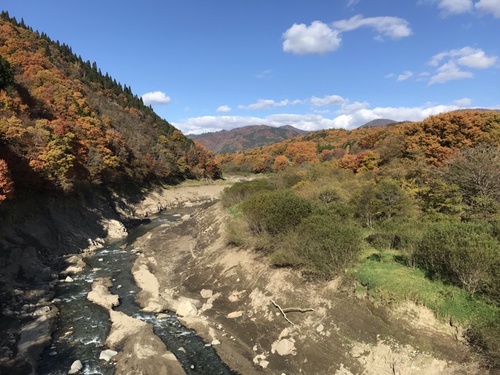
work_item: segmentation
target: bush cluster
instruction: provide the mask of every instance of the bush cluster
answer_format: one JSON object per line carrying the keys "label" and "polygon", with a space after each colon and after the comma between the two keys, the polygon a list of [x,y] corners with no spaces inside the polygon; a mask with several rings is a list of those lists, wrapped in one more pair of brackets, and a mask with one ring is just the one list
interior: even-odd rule
{"label": "bush cluster", "polygon": [[414,255],[416,262],[434,277],[449,281],[462,287],[473,294],[480,290],[485,290],[489,287],[499,282],[494,276],[495,268],[499,261],[500,255],[500,244],[491,233],[491,227],[487,223],[477,222],[452,222],[439,222],[429,225],[417,247]]}
{"label": "bush cluster", "polygon": [[[500,203],[492,174],[483,185],[476,185],[473,178],[451,178],[463,172],[459,165],[469,166],[467,171],[471,176],[489,166],[488,162],[477,163],[464,157],[478,154],[497,168],[499,148],[490,148],[486,150],[462,151],[461,163],[446,165],[430,170],[424,168],[418,159],[400,164],[393,163],[378,175],[370,172],[349,173],[336,169],[334,165],[323,164],[284,170],[269,179],[238,184],[227,190],[223,198],[225,205],[238,212],[231,226],[232,242],[266,251],[273,266],[299,268],[306,276],[329,278],[344,274],[346,269],[372,269],[369,280],[375,285],[383,279],[382,288],[376,292],[391,296],[403,284],[410,294],[420,294],[406,279],[401,280],[389,270],[406,270],[412,275],[436,287],[430,288],[425,305],[434,310],[433,300],[442,300],[437,314],[469,325],[468,337],[472,343],[482,350],[491,365],[498,366],[500,316],[490,311],[500,311]],[[478,310],[473,314],[465,314],[469,304],[489,307]],[[447,295],[453,288],[461,293],[460,304]]]}

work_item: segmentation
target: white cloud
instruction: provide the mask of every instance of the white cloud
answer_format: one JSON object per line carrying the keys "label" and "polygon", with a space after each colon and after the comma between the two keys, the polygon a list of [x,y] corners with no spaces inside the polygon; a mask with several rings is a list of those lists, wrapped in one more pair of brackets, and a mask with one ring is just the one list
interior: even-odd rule
{"label": "white cloud", "polygon": [[458,99],[453,102],[456,105],[460,107],[469,107],[471,105],[472,101],[470,98],[461,98],[463,99]]}
{"label": "white cloud", "polygon": [[463,13],[470,12],[473,8],[473,4],[472,0],[437,0],[438,7],[442,12],[443,15],[461,14]]}
{"label": "white cloud", "polygon": [[378,118],[388,118],[398,121],[420,121],[432,115],[459,109],[467,106],[470,102],[468,98],[463,98],[450,105],[434,105],[428,104],[416,107],[380,107],[370,108],[368,103],[353,102],[338,111],[337,116],[330,118],[323,114],[316,113],[306,114],[292,114],[288,113],[276,114],[265,117],[237,116],[205,116],[185,119],[174,125],[186,134],[198,134],[211,131],[216,131],[249,125],[265,124],[275,126],[291,125],[299,129],[311,131],[324,129],[339,128],[351,129]]}
{"label": "white cloud", "polygon": [[149,92],[142,95],[142,97],[144,104],[149,105],[159,104],[159,105],[171,103],[171,98],[164,93],[160,91],[155,91],[153,92]]}
{"label": "white cloud", "polygon": [[466,50],[461,57],[457,60],[459,64],[470,68],[481,69],[485,69],[491,67],[495,64],[497,60],[497,56],[487,56],[482,50],[478,49],[475,50],[468,47],[461,49],[461,51]]}
{"label": "white cloud", "polygon": [[369,107],[369,103],[365,102],[355,102],[351,103],[347,101],[340,109],[337,113],[344,114],[352,114],[363,110]]}
{"label": "white cloud", "polygon": [[223,106],[219,106],[216,111],[220,113],[229,113],[231,111],[231,107],[227,105],[221,105]]}
{"label": "white cloud", "polygon": [[374,29],[379,33],[378,37],[388,37],[394,39],[398,39],[410,36],[412,32],[407,21],[401,18],[395,17],[373,17],[365,18],[361,15],[356,15],[349,19],[337,21],[332,23],[333,28],[340,32],[351,31],[363,27],[369,27]]}
{"label": "white cloud", "polygon": [[[368,27],[373,29],[379,33],[374,39],[381,40],[385,38],[398,39],[410,36],[412,32],[407,21],[401,18],[395,17],[373,17],[365,18],[361,15],[357,15],[349,19],[336,21],[329,24],[318,21],[312,22],[310,26],[303,24],[295,24],[283,33],[283,51],[301,55],[308,54],[322,54],[334,51],[340,47],[342,40],[340,34],[344,32],[355,30],[362,27]],[[352,2],[347,5],[352,5]]]}
{"label": "white cloud", "polygon": [[452,80],[457,80],[467,78],[473,78],[473,73],[468,71],[461,70],[453,61],[448,61],[448,62],[439,67],[434,75],[432,75],[429,81],[429,84],[442,83]]}
{"label": "white cloud", "polygon": [[431,77],[429,82],[430,84],[439,83],[443,83],[452,80],[468,78],[472,78],[474,74],[470,71],[461,69],[463,68],[474,69],[486,69],[494,66],[498,59],[498,57],[494,55],[489,56],[482,50],[469,47],[465,47],[463,48],[442,52],[433,56],[429,62],[429,65],[434,66],[439,66]]}
{"label": "white cloud", "polygon": [[270,78],[273,71],[270,69],[266,70],[265,70],[262,72],[257,74],[255,77],[259,79],[266,79]]}
{"label": "white cloud", "polygon": [[459,64],[470,68],[483,69],[488,68],[494,65],[498,58],[496,55],[488,56],[483,50],[470,47],[467,46],[460,49],[456,49],[448,51],[442,52],[433,56],[429,63],[430,65],[437,66],[441,61],[445,59],[449,59],[454,61]]}
{"label": "white cloud", "polygon": [[481,11],[486,13],[490,13],[496,18],[500,18],[500,0],[480,0],[475,4],[475,8]]}
{"label": "white cloud", "polygon": [[341,39],[338,31],[334,30],[326,24],[319,21],[313,21],[310,26],[303,24],[295,24],[283,33],[283,51],[295,54],[322,54],[336,50],[341,45]]}
{"label": "white cloud", "polygon": [[405,71],[397,77],[397,81],[404,81],[412,77],[413,76],[413,72],[409,71]]}
{"label": "white cloud", "polygon": [[420,0],[419,3],[427,3],[436,4],[438,8],[443,16],[448,16],[462,14],[467,13],[471,13],[475,10],[481,13],[494,15],[492,16],[496,18],[500,18],[500,0],[481,0],[477,1],[469,0]]}
{"label": "white cloud", "polygon": [[359,3],[361,1],[359,0],[348,0],[347,7],[353,7]]}
{"label": "white cloud", "polygon": [[313,106],[317,107],[324,106],[328,106],[332,105],[336,106],[340,106],[346,103],[348,101],[342,97],[338,95],[328,95],[330,96],[325,96],[322,98],[314,97],[314,96],[310,98],[310,101]]}
{"label": "white cloud", "polygon": [[302,101],[296,100],[291,101],[287,99],[279,101],[278,102],[270,99],[259,99],[257,102],[249,105],[239,105],[237,109],[246,110],[265,110],[270,109],[274,107],[282,107],[292,105],[302,104]]}

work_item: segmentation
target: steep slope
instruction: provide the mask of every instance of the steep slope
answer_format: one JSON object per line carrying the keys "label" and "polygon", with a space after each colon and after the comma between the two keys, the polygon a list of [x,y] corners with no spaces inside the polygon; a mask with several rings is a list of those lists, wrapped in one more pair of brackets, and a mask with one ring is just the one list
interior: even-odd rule
{"label": "steep slope", "polygon": [[264,125],[253,125],[211,133],[206,133],[199,135],[188,135],[188,137],[198,142],[216,154],[231,153],[242,151],[248,149],[264,146],[275,143],[300,135],[308,133],[288,125],[280,127],[275,127]]}
{"label": "steep slope", "polygon": [[7,13],[2,13],[0,21],[0,104],[0,158],[2,162],[4,180],[10,177],[17,191],[51,189],[73,191],[87,185],[105,185],[109,187],[118,187],[125,182],[137,186],[160,181],[174,181],[205,173],[211,155],[195,145],[170,124],[160,118],[135,95],[128,86],[123,86],[107,74],[103,74],[95,63],[91,63],[72,53],[70,46],[51,41],[45,34],[39,34],[9,18]]}
{"label": "steep slope", "polygon": [[[50,342],[50,336],[57,314],[57,308],[52,301],[60,272],[72,262],[66,255],[102,247],[105,238],[120,237],[147,215],[139,215],[135,204],[142,201],[151,190],[189,178],[219,177],[220,173],[212,153],[186,137],[166,121],[160,118],[124,85],[100,71],[96,64],[75,55],[67,45],[52,41],[46,34],[36,32],[2,12],[0,16],[0,332],[0,374],[35,374],[39,354]],[[158,204],[146,214],[159,212],[163,207]]]}

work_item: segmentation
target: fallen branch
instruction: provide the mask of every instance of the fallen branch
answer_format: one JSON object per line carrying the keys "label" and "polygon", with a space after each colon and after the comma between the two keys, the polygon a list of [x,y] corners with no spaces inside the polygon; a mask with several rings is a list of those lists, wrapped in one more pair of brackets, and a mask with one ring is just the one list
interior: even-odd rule
{"label": "fallen branch", "polygon": [[284,308],[282,309],[284,313],[298,312],[302,313],[315,311],[314,310],[313,308],[303,308],[295,307],[292,307],[288,308]]}
{"label": "fallen branch", "polygon": [[282,308],[273,300],[271,300],[272,304],[277,308],[278,308],[280,312],[283,316],[292,326],[296,327],[296,325],[288,318],[286,314],[289,313],[294,312],[298,312],[302,313],[314,311],[314,309],[312,308],[304,308],[294,307],[286,308]]}
{"label": "fallen branch", "polygon": [[285,319],[286,320],[293,326],[296,327],[296,325],[291,321],[290,321],[286,315],[286,314],[283,310],[275,301],[271,300],[272,304],[279,309],[281,313]]}

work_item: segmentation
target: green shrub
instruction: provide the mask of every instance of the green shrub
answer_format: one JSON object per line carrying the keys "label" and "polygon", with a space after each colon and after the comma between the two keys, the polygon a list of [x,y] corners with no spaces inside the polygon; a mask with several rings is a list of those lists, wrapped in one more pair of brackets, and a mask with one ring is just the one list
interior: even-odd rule
{"label": "green shrub", "polygon": [[487,363],[487,365],[495,369],[500,369],[500,312],[490,319],[476,319],[471,325],[467,332],[468,341],[482,353]]}
{"label": "green shrub", "polygon": [[352,223],[352,225],[356,226],[356,224],[353,220],[354,214],[351,206],[347,203],[339,201],[337,202],[332,202],[326,205],[315,205],[313,208],[313,213],[320,215],[328,216],[334,220],[340,221],[346,223]]}
{"label": "green shrub", "polygon": [[468,291],[473,293],[487,285],[491,280],[493,268],[500,255],[500,243],[490,234],[491,226],[483,222],[438,222],[429,225],[415,251],[415,259],[418,264],[423,267],[433,275],[444,280],[450,281],[463,287]]}
{"label": "green shrub", "polygon": [[230,187],[224,189],[222,196],[222,202],[225,207],[228,207],[233,205],[239,203],[251,195],[261,191],[270,191],[275,189],[274,185],[267,179],[256,179],[251,181],[239,182],[235,183]]}
{"label": "green shrub", "polygon": [[348,267],[356,261],[361,250],[361,235],[360,230],[355,227],[343,225],[327,216],[313,215],[302,221],[296,230],[299,235],[299,255],[303,260],[304,264],[313,272],[325,277],[331,277],[341,273]]}
{"label": "green shrub", "polygon": [[242,203],[241,207],[243,215],[248,222],[252,231],[256,233],[266,232],[270,234],[277,234],[283,232],[292,228],[300,223],[302,219],[310,215],[312,208],[310,202],[296,195],[292,192],[288,190],[279,190],[277,191],[266,191],[257,193],[251,196]]}
{"label": "green shrub", "polygon": [[284,170],[277,173],[273,178],[275,182],[276,186],[277,186],[281,189],[286,189],[290,188],[294,186],[300,182],[308,179],[307,172],[308,174],[308,167],[300,167],[298,168],[288,168]]}

